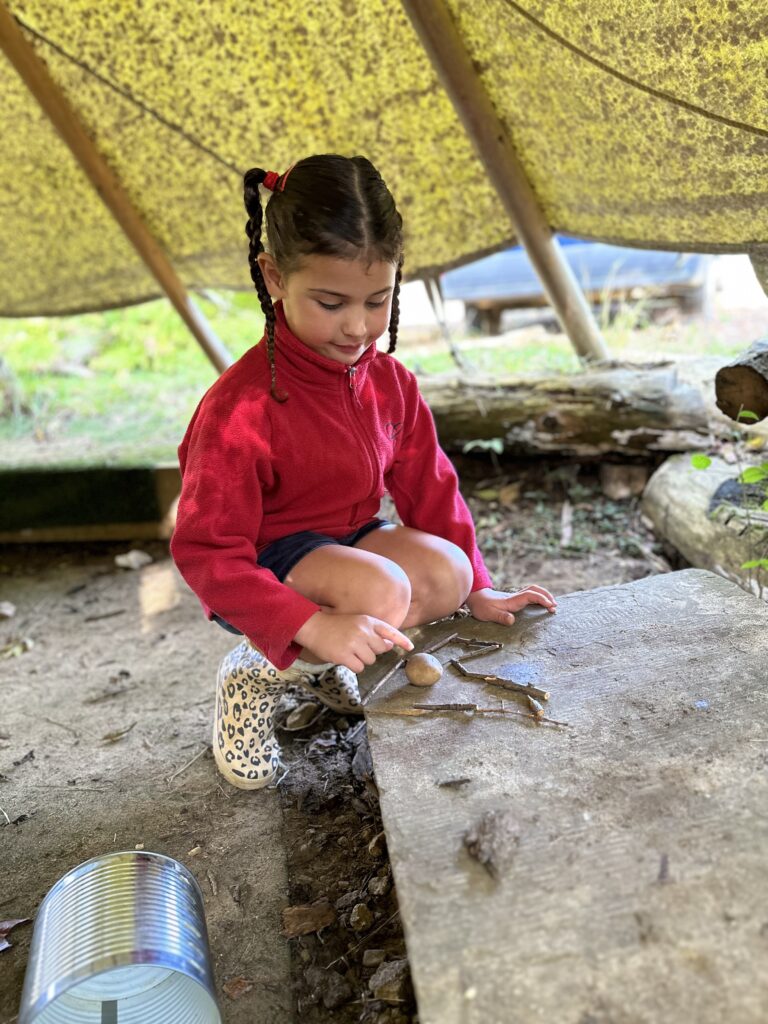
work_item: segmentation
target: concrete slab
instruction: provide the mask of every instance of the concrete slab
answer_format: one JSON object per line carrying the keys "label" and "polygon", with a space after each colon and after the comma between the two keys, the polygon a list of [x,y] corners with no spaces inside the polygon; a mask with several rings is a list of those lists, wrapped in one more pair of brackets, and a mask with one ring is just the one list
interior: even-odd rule
{"label": "concrete slab", "polygon": [[[422,1024],[666,1024],[764,1021],[768,996],[768,806],[766,668],[768,661],[768,607],[722,578],[698,569],[562,597],[556,616],[526,610],[511,629],[467,620],[458,624],[463,633],[507,642],[504,652],[468,663],[519,678],[524,675],[552,692],[547,712],[573,728],[536,727],[523,719],[451,714],[426,718],[391,717],[382,712],[422,701],[497,704],[501,691],[448,672],[431,691],[408,686],[401,671],[375,695],[368,712],[371,747]],[[496,877],[468,852],[465,837],[485,828]],[[457,622],[422,629],[421,643],[452,633]],[[366,678],[369,686],[387,669],[384,661]],[[440,787],[440,782],[465,777],[469,783]],[[458,648],[445,648],[438,657],[461,656]]]}
{"label": "concrete slab", "polygon": [[[208,752],[215,675],[219,659],[235,639],[208,624],[160,545],[155,545],[158,561],[139,572],[116,569],[111,555],[47,561],[43,549],[31,549],[28,565],[22,552],[8,549],[2,555],[2,599],[17,605],[16,616],[0,623],[0,650],[14,636],[34,640],[33,648],[0,659],[0,852],[0,919],[33,918],[43,896],[66,871],[92,856],[137,846],[172,856],[192,870],[203,892],[218,991],[226,1024],[292,1024],[293,1015],[288,943],[281,933],[280,911],[288,902],[281,813],[276,792],[246,793],[221,784]],[[12,948],[2,953],[3,982],[0,986],[0,1022],[15,1021],[32,929],[24,925],[11,933]],[[226,994],[225,983],[238,977],[247,981],[230,989],[235,999]]]}

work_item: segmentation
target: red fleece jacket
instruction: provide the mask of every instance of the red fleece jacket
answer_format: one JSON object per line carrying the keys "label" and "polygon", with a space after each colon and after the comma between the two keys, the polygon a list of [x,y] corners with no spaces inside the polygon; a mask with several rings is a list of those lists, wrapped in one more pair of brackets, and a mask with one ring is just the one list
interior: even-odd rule
{"label": "red fleece jacket", "polygon": [[419,393],[416,378],[395,359],[370,346],[353,367],[328,359],[306,346],[290,332],[278,302],[275,354],[278,388],[290,396],[285,404],[272,400],[265,338],[218,378],[200,402],[178,451],[183,481],[171,551],[180,572],[200,600],[209,618],[215,613],[243,632],[278,669],[287,668],[301,652],[294,635],[320,607],[279,581],[271,571],[256,565],[257,554],[269,543],[299,531],[312,530],[340,538],[376,517],[385,489],[392,496],[403,524],[453,541],[468,555],[474,570],[473,590],[492,585],[477,545],[471,515],[459,491],[456,473],[438,443],[431,412]]}

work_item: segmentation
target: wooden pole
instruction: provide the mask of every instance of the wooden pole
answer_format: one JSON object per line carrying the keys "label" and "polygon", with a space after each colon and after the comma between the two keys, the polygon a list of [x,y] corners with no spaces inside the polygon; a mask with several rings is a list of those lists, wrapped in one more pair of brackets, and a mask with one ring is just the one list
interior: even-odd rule
{"label": "wooden pole", "polygon": [[0,0],[0,46],[76,158],[99,194],[142,259],[218,371],[223,372],[232,362],[232,358],[191,299],[164,252],[148,230],[119,181],[87,134],[74,110],[51,77],[46,66],[27,41],[12,15]]}
{"label": "wooden pole", "polygon": [[403,4],[470,138],[474,144],[524,246],[563,327],[579,355],[588,360],[606,359],[608,355],[604,341],[584,296],[552,233],[504,126],[476,72],[444,0],[403,0]]}

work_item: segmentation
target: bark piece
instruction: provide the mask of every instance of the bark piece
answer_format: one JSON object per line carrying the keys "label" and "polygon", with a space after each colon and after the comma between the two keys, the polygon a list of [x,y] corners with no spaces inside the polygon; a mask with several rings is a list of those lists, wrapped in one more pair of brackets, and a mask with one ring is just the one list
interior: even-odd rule
{"label": "bark piece", "polygon": [[509,814],[501,811],[489,810],[465,833],[464,843],[469,855],[482,864],[494,880],[498,880],[513,857],[519,842],[518,825]]}
{"label": "bark piece", "polygon": [[286,937],[291,938],[316,932],[334,923],[336,916],[335,910],[325,898],[312,904],[287,907],[282,911],[283,933]]}

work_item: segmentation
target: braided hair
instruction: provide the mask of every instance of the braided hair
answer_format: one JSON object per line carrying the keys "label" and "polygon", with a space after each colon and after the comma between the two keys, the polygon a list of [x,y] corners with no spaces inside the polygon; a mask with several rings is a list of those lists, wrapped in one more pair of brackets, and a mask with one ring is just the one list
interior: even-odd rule
{"label": "braided hair", "polygon": [[310,157],[298,162],[281,175],[258,168],[251,169],[244,175],[244,200],[248,218],[245,228],[249,241],[249,268],[265,318],[272,398],[282,402],[288,397],[278,391],[275,364],[275,311],[258,260],[259,254],[266,251],[262,239],[263,217],[259,189],[262,184],[273,190],[266,208],[266,233],[272,257],[282,273],[288,275],[297,269],[303,256],[316,254],[348,259],[360,258],[389,262],[397,266],[389,327],[388,355],[396,350],[399,315],[399,296],[403,259],[402,220],[392,196],[378,171],[368,159],[360,156],[350,158],[331,154]]}

